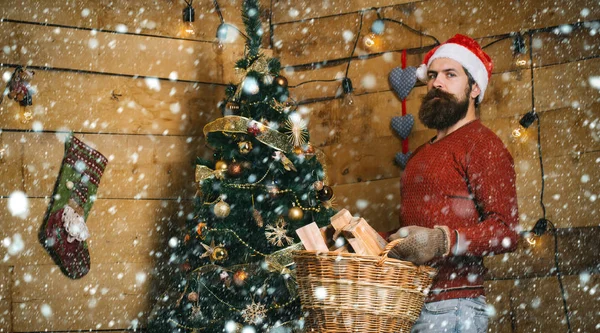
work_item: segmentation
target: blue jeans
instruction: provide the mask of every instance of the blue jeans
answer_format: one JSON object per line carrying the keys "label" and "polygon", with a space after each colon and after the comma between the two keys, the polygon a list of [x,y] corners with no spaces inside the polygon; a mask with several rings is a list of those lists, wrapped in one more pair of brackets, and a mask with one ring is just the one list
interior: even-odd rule
{"label": "blue jeans", "polygon": [[487,332],[488,324],[488,317],[486,313],[486,301],[484,295],[476,298],[460,298],[427,303],[424,304],[421,314],[412,328],[411,333],[422,333],[426,332],[431,333],[483,333]]}

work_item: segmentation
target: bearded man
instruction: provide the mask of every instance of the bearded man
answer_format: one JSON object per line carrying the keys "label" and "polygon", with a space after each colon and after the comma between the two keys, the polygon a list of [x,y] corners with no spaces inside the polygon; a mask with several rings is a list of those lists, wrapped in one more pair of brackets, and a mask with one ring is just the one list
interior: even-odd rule
{"label": "bearded man", "polygon": [[419,318],[412,329],[412,333],[427,332],[487,332],[488,320],[483,282],[485,271],[483,256],[513,251],[517,245],[518,212],[513,159],[501,140],[478,119],[478,107],[484,96],[493,68],[491,59],[472,38],[457,35],[428,52],[416,73],[427,85],[428,93],[423,99],[419,114],[420,121],[426,126],[437,131],[437,135],[416,150],[408,161],[401,179],[401,228],[388,239],[404,239],[390,252],[390,256],[420,264],[426,264],[437,268],[438,272]]}

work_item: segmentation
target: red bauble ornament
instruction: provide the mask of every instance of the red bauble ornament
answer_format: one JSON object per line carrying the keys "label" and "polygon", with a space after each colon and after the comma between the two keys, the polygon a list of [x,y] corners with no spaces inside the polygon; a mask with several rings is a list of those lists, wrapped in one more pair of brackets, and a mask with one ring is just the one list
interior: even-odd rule
{"label": "red bauble ornament", "polygon": [[233,162],[228,165],[228,174],[233,177],[237,177],[241,176],[242,172],[243,172],[243,168],[241,164],[236,162]]}
{"label": "red bauble ornament", "polygon": [[188,272],[191,268],[191,266],[188,262],[184,262],[186,263],[181,264],[181,268],[184,272]]}
{"label": "red bauble ornament", "polygon": [[197,301],[199,297],[198,294],[199,293],[194,292],[190,292],[192,293],[189,293],[187,297],[189,301],[193,302]]}
{"label": "red bauble ornament", "polygon": [[233,281],[235,285],[240,286],[242,286],[245,282],[248,277],[248,273],[242,270],[238,270],[240,271],[235,272],[233,277]]}

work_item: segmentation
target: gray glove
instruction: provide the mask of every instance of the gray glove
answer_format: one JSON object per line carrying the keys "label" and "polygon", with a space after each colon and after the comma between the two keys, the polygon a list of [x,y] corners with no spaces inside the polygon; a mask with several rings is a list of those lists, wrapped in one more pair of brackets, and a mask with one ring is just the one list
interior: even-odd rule
{"label": "gray glove", "polygon": [[423,227],[413,226],[408,226],[400,229],[389,237],[390,241],[401,238],[403,239],[389,252],[389,257],[412,262],[418,265],[421,265],[437,257],[441,257],[449,253],[449,229],[446,227],[436,227],[432,229]]}

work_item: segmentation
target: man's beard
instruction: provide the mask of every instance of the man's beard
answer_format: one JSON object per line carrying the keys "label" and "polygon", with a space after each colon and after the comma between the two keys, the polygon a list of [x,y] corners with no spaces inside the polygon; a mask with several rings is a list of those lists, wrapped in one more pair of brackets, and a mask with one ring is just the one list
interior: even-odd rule
{"label": "man's beard", "polygon": [[467,97],[470,93],[471,88],[467,87],[464,100],[459,101],[455,96],[439,89],[432,89],[423,97],[421,106],[419,112],[419,119],[427,128],[439,130],[445,129],[455,124],[466,116],[469,105],[469,100]]}

